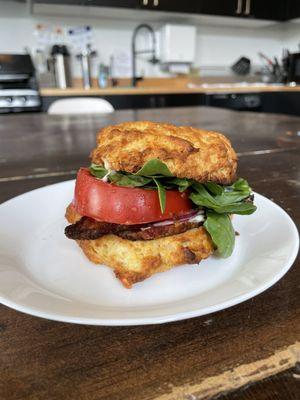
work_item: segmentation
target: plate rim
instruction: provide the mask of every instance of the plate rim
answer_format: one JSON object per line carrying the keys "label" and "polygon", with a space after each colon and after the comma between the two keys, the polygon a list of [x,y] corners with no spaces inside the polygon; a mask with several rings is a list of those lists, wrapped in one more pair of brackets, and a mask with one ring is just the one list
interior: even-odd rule
{"label": "plate rim", "polygon": [[[270,201],[275,208],[284,215],[288,221],[295,239],[293,250],[290,255],[283,268],[268,281],[264,283],[244,294],[235,296],[228,300],[216,304],[193,310],[171,313],[162,316],[158,316],[130,318],[115,318],[115,319],[83,317],[61,315],[56,313],[42,311],[35,307],[25,306],[15,301],[8,299],[0,293],[0,303],[17,311],[30,315],[41,318],[60,322],[99,326],[134,326],[156,324],[161,324],[189,319],[206,315],[229,308],[246,301],[262,293],[277,283],[288,271],[293,265],[299,250],[299,233],[296,224],[287,212],[275,202],[256,192],[253,192],[255,196],[259,196],[265,200]],[[43,190],[50,187],[64,185],[68,183],[70,184],[76,180],[72,179],[40,187],[21,194],[5,201],[0,204],[0,208],[5,205],[23,197],[31,193]]]}

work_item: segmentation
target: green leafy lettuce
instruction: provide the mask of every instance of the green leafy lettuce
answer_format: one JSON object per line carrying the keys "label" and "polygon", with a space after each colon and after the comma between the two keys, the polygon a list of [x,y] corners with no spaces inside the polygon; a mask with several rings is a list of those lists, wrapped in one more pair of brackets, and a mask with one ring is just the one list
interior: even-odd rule
{"label": "green leafy lettuce", "polygon": [[221,186],[211,182],[205,184],[195,183],[192,185],[193,191],[190,196],[191,200],[196,204],[215,211],[217,213],[221,214],[225,213],[246,214],[251,214],[257,209],[252,203],[252,201],[248,201],[251,194],[251,189],[248,184],[244,179],[240,178],[231,186]]}
{"label": "green leafy lettuce", "polygon": [[224,257],[229,257],[233,251],[235,240],[235,233],[230,218],[230,214],[237,214],[244,215],[251,214],[257,209],[253,204],[253,197],[251,194],[251,189],[245,179],[240,178],[231,185],[225,186],[217,184],[213,182],[201,183],[195,181],[191,179],[174,177],[165,163],[158,159],[151,159],[143,165],[143,167],[135,173],[129,173],[122,171],[107,170],[105,167],[94,164],[90,166],[90,173],[97,178],[106,180],[119,186],[132,187],[142,187],[145,189],[157,189],[162,214],[165,210],[166,204],[166,190],[177,190],[182,192],[188,189],[190,193],[190,198],[195,205],[205,210],[206,214],[206,219],[204,225],[220,255]]}
{"label": "green leafy lettuce", "polygon": [[226,258],[231,255],[234,247],[235,241],[235,232],[232,225],[231,220],[228,214],[219,214],[213,211],[209,210],[206,213],[206,219],[204,223],[204,226],[210,235],[214,244],[218,250],[219,254]]}

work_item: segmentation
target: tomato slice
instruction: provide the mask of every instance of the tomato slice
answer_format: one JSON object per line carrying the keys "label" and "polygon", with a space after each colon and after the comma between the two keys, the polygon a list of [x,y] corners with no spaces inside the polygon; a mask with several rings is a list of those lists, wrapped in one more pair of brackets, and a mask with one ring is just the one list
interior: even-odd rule
{"label": "tomato slice", "polygon": [[109,183],[103,181],[92,176],[87,168],[81,168],[78,173],[75,188],[75,193],[73,203],[75,209],[80,215],[90,217],[102,221],[121,224],[135,224],[152,222],[179,217],[189,212],[193,209],[193,205],[185,192],[181,193],[177,191],[167,190],[166,195],[166,208],[164,213],[161,213],[157,190],[150,190],[138,188],[122,187]]}

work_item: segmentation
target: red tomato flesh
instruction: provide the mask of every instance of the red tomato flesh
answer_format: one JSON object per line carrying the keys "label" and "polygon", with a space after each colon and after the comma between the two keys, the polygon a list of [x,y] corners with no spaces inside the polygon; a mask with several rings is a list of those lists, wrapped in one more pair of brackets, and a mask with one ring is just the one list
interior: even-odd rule
{"label": "red tomato flesh", "polygon": [[171,190],[166,190],[166,208],[164,213],[161,213],[159,200],[157,190],[149,190],[140,188],[122,187],[109,183],[103,181],[92,176],[87,168],[81,168],[78,172],[75,187],[75,193],[73,203],[75,209],[80,215],[90,217],[97,220],[102,221],[120,224],[139,224],[169,219],[181,216],[189,212],[193,209],[192,202],[188,199],[188,193]]}

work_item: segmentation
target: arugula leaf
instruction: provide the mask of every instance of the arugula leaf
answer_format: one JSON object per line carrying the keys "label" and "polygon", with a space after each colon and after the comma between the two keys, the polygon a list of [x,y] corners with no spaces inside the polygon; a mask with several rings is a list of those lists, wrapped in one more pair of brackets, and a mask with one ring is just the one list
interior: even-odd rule
{"label": "arugula leaf", "polygon": [[206,188],[206,184],[194,183],[192,187],[194,190],[190,195],[190,199],[197,205],[202,206],[215,211],[220,214],[225,213],[232,213],[244,215],[247,214],[252,214],[257,208],[250,202],[243,201],[249,197],[250,193],[248,189],[244,191],[232,191],[226,192],[224,188],[222,194],[214,196],[210,194]]}
{"label": "arugula leaf", "polygon": [[218,213],[220,214],[225,213],[234,214],[245,215],[249,215],[255,212],[257,208],[257,207],[250,202],[238,202],[240,203],[225,205],[220,207],[216,207],[214,210]]}
{"label": "arugula leaf", "polygon": [[203,184],[198,183],[194,183],[192,187],[192,189],[196,190],[196,192],[194,191],[191,193],[190,198],[193,202],[197,205],[203,206],[208,208],[213,209],[219,205],[218,203],[212,195],[208,192]]}
{"label": "arugula leaf", "polygon": [[106,175],[107,175],[108,171],[106,170],[104,166],[100,166],[92,163],[89,169],[90,173],[94,176],[101,179],[102,178]]}
{"label": "arugula leaf", "polygon": [[223,187],[213,182],[208,182],[204,184],[205,186],[212,194],[217,195],[221,195],[223,192]]}
{"label": "arugula leaf", "polygon": [[134,175],[150,177],[149,176],[153,177],[157,177],[162,176],[171,177],[173,176],[169,169],[165,163],[158,159],[151,159],[143,165],[143,166],[140,170],[135,173],[136,174]]}
{"label": "arugula leaf", "polygon": [[158,193],[159,199],[160,204],[161,212],[164,213],[166,205],[166,191],[165,189],[157,179],[153,178],[154,181],[157,186]]}
{"label": "arugula leaf", "polygon": [[210,235],[220,255],[225,258],[229,257],[232,254],[235,242],[235,232],[232,225],[230,218],[227,214],[219,214],[213,211],[207,211],[206,215],[207,217],[206,221],[204,222],[204,226]]}
{"label": "arugula leaf", "polygon": [[90,168],[94,170],[101,170],[105,169],[105,171],[107,171],[104,166],[95,164],[96,163],[91,163]]}
{"label": "arugula leaf", "polygon": [[131,174],[124,172],[119,172],[113,171],[109,172],[106,168],[92,163],[89,169],[92,175],[100,179],[106,176],[110,182],[114,183],[119,186],[132,187],[138,187],[146,185],[152,181],[152,178],[148,178]]}
{"label": "arugula leaf", "polygon": [[234,182],[235,183],[231,185],[231,189],[232,188],[235,190],[247,192],[250,194],[251,193],[251,189],[248,183],[245,179],[241,178],[238,178],[238,180]]}
{"label": "arugula leaf", "polygon": [[215,198],[216,202],[220,204],[225,206],[226,205],[239,202],[247,198],[247,196],[248,198],[250,193],[231,191],[233,192],[224,192],[219,196],[215,196]]}
{"label": "arugula leaf", "polygon": [[109,181],[119,186],[130,187],[139,187],[144,186],[151,182],[152,180],[151,178],[147,178],[139,176],[136,176],[132,174],[126,174],[115,172],[108,174]]}
{"label": "arugula leaf", "polygon": [[177,189],[181,192],[185,191],[185,190],[193,184],[193,180],[186,178],[175,178],[171,179],[168,179],[166,182],[173,186],[177,187]]}

